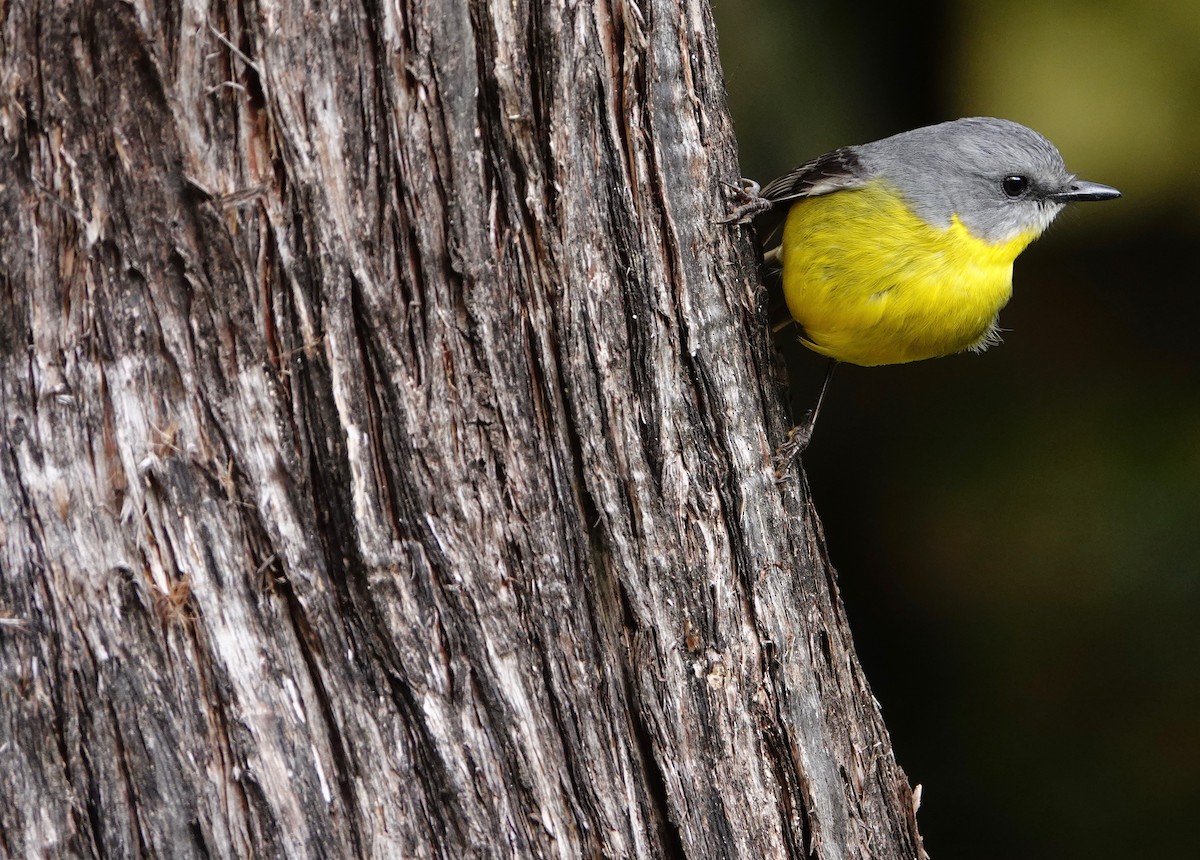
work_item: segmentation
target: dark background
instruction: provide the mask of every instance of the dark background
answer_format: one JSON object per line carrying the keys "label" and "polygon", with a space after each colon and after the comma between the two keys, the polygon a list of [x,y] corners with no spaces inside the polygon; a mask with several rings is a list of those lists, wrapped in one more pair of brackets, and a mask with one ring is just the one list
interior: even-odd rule
{"label": "dark background", "polygon": [[[932,857],[1073,858],[1191,856],[1200,791],[1200,398],[1200,352],[1197,334],[1200,244],[1200,3],[966,1],[904,9],[898,4],[717,0],[716,11],[744,175],[764,182],[824,150],[959,116],[994,115],[1021,121],[1051,138],[1080,177],[1120,187],[1123,200],[1072,208],[1016,262],[1015,297],[1001,317],[1006,343],[990,351],[903,366],[838,370],[805,462],[867,675],[884,710],[901,764],[925,794],[919,818]],[[799,348],[792,382],[798,403],[811,405],[824,360]]]}

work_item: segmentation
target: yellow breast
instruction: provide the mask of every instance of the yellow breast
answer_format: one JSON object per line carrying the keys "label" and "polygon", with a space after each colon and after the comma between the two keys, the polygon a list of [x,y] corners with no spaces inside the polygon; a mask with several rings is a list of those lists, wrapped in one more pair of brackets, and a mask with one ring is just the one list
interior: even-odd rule
{"label": "yellow breast", "polygon": [[987,346],[996,340],[996,316],[1012,295],[1012,262],[1038,234],[1032,231],[1000,244],[990,244],[972,236],[956,216],[947,230],[929,225],[910,212],[901,199],[880,183],[860,189],[840,191],[795,202],[788,215],[781,250],[785,296],[792,316],[805,328],[807,346],[834,359],[865,366],[909,362]]}

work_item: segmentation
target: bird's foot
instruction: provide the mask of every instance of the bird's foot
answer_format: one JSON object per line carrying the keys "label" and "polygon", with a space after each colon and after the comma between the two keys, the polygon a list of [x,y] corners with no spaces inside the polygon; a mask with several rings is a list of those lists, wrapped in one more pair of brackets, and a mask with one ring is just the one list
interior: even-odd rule
{"label": "bird's foot", "polygon": [[815,425],[813,414],[810,410],[804,422],[791,428],[783,444],[775,451],[774,460],[774,474],[777,481],[785,480],[792,463],[807,447],[811,439]]}
{"label": "bird's foot", "polygon": [[716,222],[723,224],[748,224],[759,214],[772,208],[773,202],[760,196],[761,186],[753,180],[742,178],[739,184],[721,183],[729,190],[731,198],[735,205],[726,217]]}

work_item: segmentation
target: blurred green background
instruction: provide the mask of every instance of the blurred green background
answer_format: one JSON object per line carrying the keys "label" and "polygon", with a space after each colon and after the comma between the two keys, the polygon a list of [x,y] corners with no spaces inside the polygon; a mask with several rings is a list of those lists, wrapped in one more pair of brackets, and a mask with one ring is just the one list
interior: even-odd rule
{"label": "blurred green background", "polygon": [[[1072,208],[1016,262],[1015,299],[1001,316],[1007,342],[987,353],[896,367],[839,369],[805,462],[863,661],[907,774],[925,789],[919,821],[933,857],[1072,858],[1195,856],[1194,822],[1200,802],[1200,536],[1200,277],[1200,2],[1073,2],[843,3],[784,0],[716,0],[715,11],[744,175],[764,182],[824,150],[959,116],[995,115],[1023,122],[1051,138],[1080,177],[1120,187],[1123,200]],[[813,401],[824,361],[796,346],[793,390],[802,410]]]}

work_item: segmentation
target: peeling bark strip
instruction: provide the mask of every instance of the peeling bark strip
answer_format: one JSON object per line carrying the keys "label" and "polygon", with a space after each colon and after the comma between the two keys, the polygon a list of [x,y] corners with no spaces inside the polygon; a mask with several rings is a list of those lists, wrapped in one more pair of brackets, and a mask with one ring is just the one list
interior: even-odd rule
{"label": "peeling bark strip", "polygon": [[394,857],[913,858],[920,852],[910,793],[856,660],[803,482],[774,483],[771,450],[784,433],[745,235],[719,227],[721,182],[738,176],[708,4],[704,1],[408,0],[306,6],[298,0],[27,0],[0,7],[0,795],[0,855],[64,857]]}

